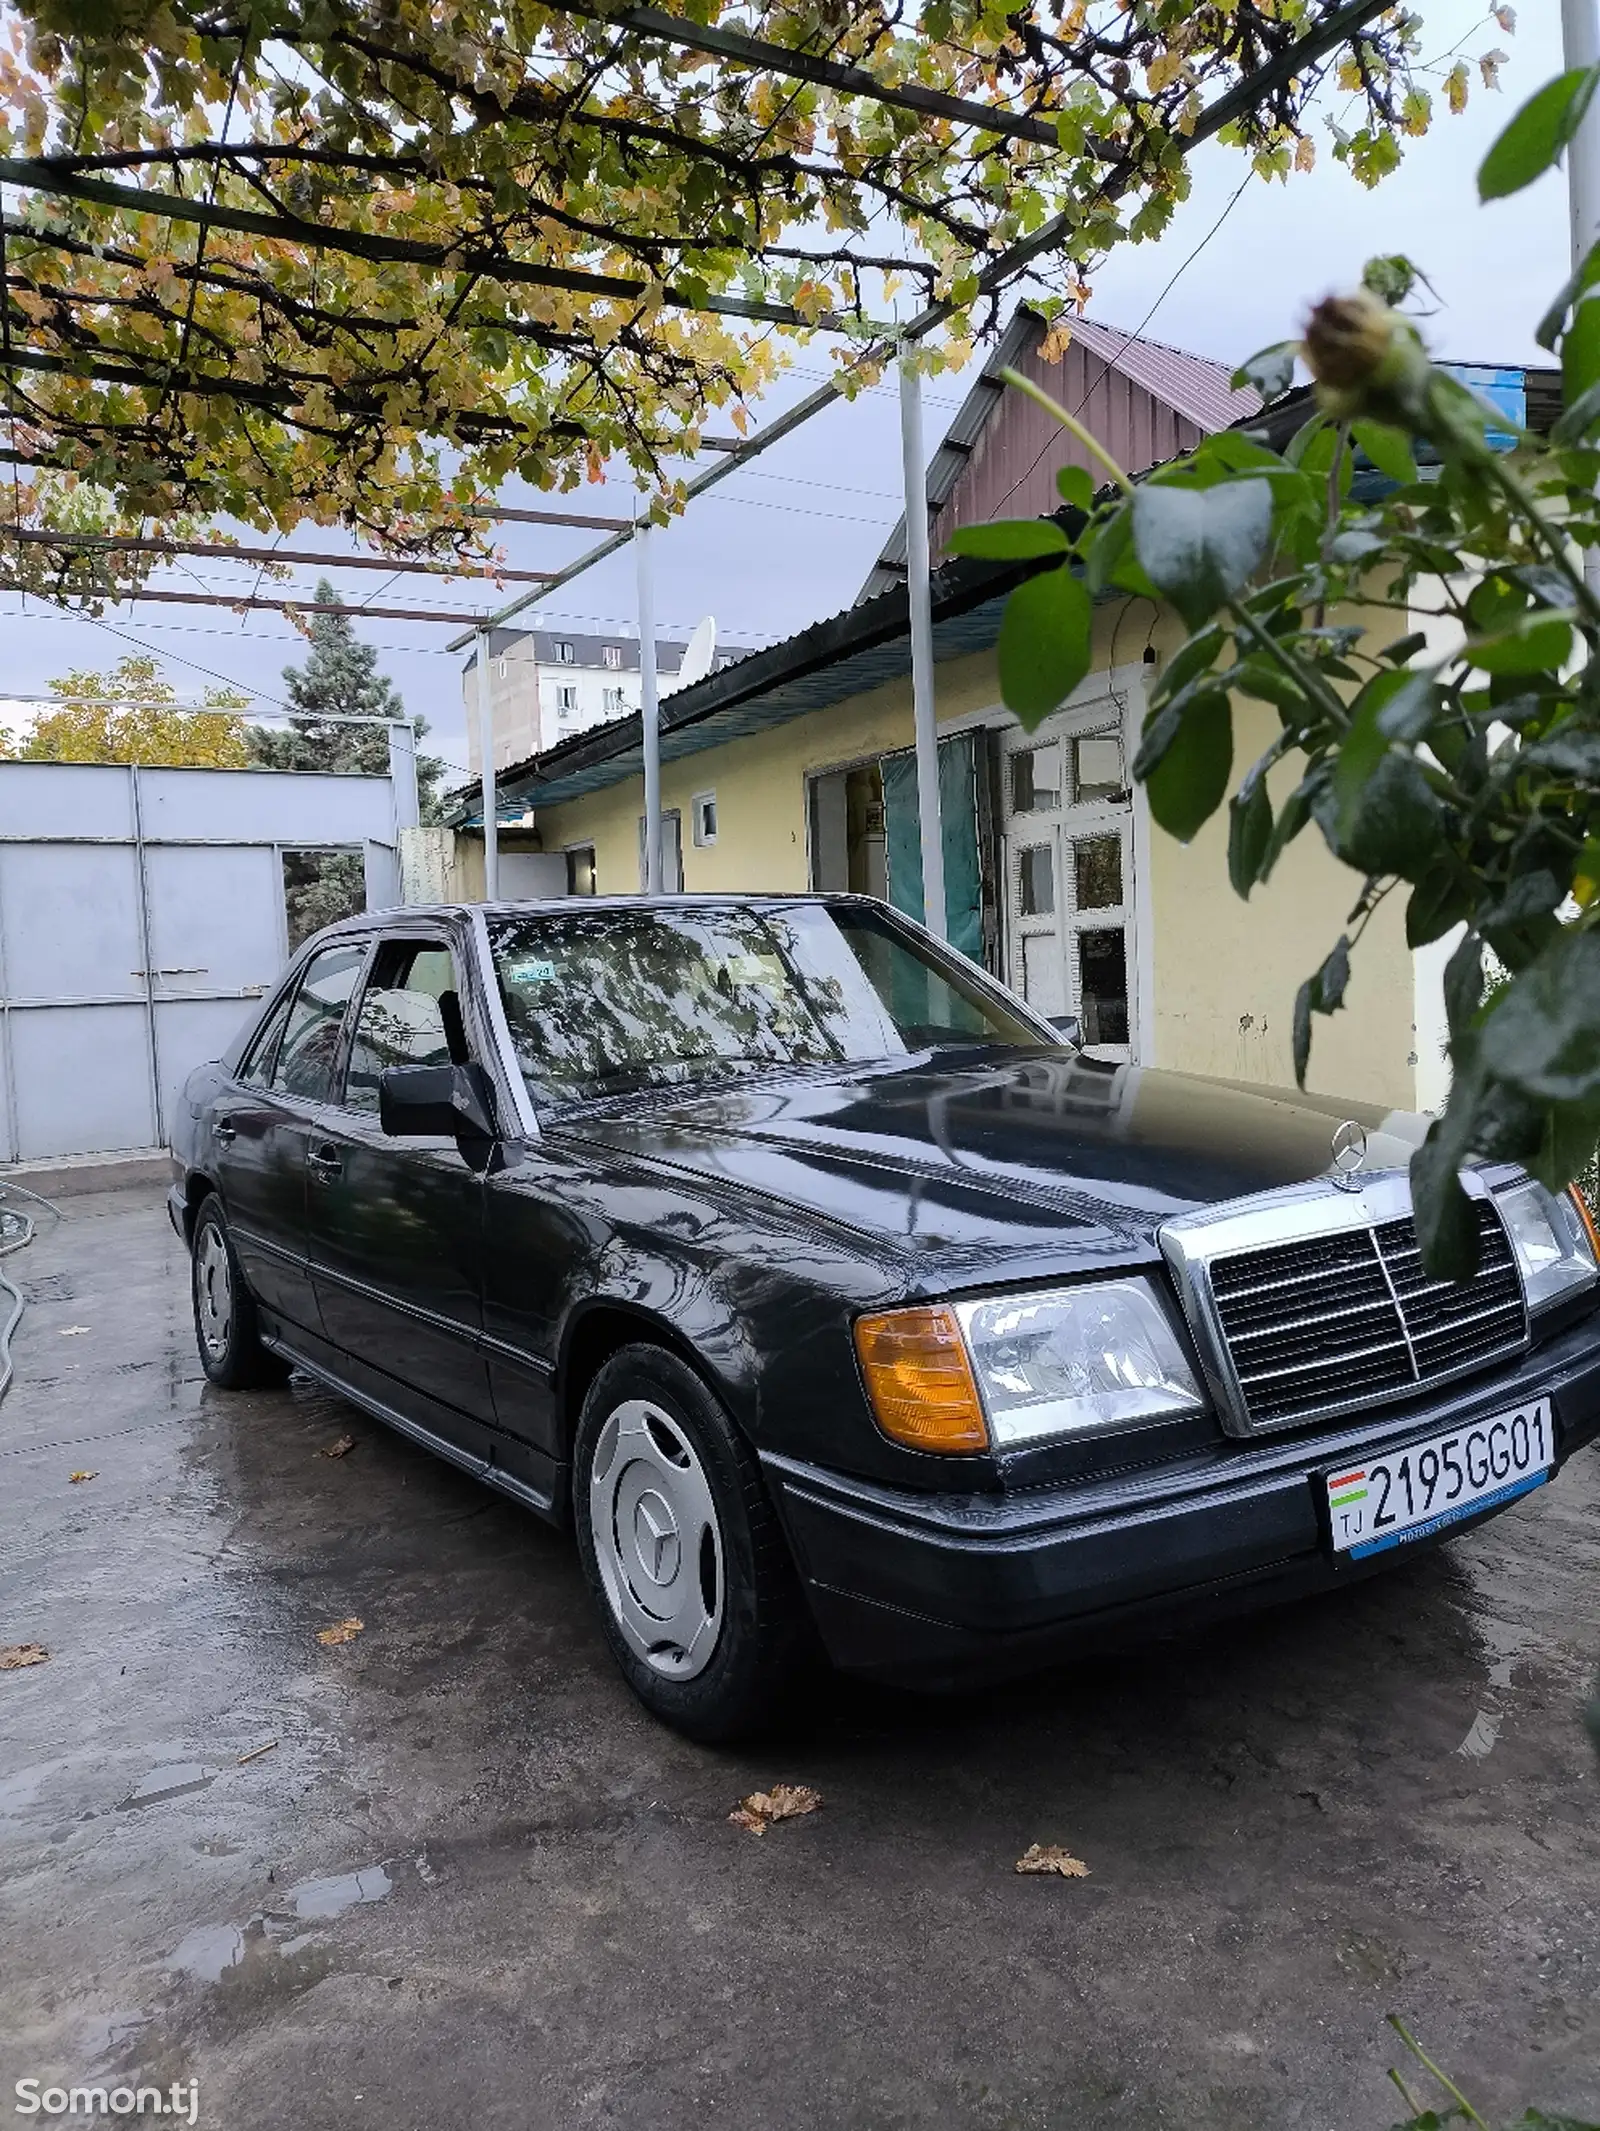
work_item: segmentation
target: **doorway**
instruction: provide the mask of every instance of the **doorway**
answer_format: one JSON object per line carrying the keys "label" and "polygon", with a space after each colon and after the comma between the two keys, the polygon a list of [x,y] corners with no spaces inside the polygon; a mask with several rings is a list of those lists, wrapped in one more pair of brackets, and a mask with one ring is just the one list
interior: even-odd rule
{"label": "doorway", "polygon": [[1007,922],[1008,982],[1047,1018],[1077,1014],[1085,1043],[1107,1058],[1132,1060],[1136,1000],[1133,820],[1121,707],[1109,700],[1049,718],[1031,734],[1013,727],[1002,735],[1001,775]]}

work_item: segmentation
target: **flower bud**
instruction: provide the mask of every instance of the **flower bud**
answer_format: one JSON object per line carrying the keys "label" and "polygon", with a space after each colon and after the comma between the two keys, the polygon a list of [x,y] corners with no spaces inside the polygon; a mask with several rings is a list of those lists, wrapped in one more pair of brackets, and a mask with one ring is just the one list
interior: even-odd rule
{"label": "flower bud", "polygon": [[1316,382],[1318,399],[1325,411],[1342,419],[1373,412],[1390,421],[1418,413],[1430,371],[1426,353],[1411,324],[1365,291],[1349,296],[1331,296],[1314,308],[1307,321],[1301,352]]}

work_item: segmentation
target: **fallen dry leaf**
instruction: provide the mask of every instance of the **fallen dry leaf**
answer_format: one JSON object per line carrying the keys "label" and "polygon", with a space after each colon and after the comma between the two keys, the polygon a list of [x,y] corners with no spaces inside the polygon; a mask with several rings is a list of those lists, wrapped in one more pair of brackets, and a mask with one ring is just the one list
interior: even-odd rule
{"label": "fallen dry leaf", "polygon": [[75,1336],[87,1334],[91,1328],[81,1325],[73,1325],[59,1329],[59,1336]]}
{"label": "fallen dry leaf", "polygon": [[779,1784],[770,1791],[750,1794],[727,1816],[730,1822],[758,1835],[764,1834],[768,1826],[774,1822],[813,1813],[822,1803],[821,1794],[808,1786]]}
{"label": "fallen dry leaf", "polygon": [[330,1459],[341,1459],[350,1453],[356,1447],[356,1438],[346,1433],[334,1443],[319,1450],[316,1455]]}
{"label": "fallen dry leaf", "polygon": [[1016,1864],[1015,1871],[1020,1874],[1033,1875],[1055,1875],[1071,1878],[1089,1877],[1089,1866],[1062,1848],[1033,1843]]}
{"label": "fallen dry leaf", "polygon": [[280,1742],[274,1739],[238,1757],[237,1764],[242,1766],[259,1758],[269,1753],[277,1748]]}
{"label": "fallen dry leaf", "polygon": [[46,1662],[50,1654],[44,1647],[36,1643],[26,1643],[17,1645],[0,1647],[0,1670],[20,1669]]}
{"label": "fallen dry leaf", "polygon": [[96,1470],[79,1470],[71,1473],[69,1477],[71,1484],[79,1484],[91,1481],[98,1476]]}
{"label": "fallen dry leaf", "polygon": [[322,1645],[338,1645],[350,1642],[363,1630],[364,1623],[360,1618],[352,1616],[317,1632],[316,1639]]}

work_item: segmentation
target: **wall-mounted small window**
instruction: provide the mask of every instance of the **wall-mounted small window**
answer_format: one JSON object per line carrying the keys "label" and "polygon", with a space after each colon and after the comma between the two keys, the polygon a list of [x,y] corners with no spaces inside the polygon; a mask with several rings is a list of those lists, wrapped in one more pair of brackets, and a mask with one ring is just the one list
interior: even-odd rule
{"label": "wall-mounted small window", "polygon": [[718,825],[716,792],[705,792],[694,796],[691,803],[693,840],[695,848],[706,848],[716,845]]}
{"label": "wall-mounted small window", "polygon": [[571,640],[558,640],[556,648],[558,662],[565,664],[572,664],[576,662],[576,646]]}
{"label": "wall-mounted small window", "polygon": [[564,715],[574,713],[577,708],[578,691],[575,685],[562,685],[557,688],[556,695],[558,712]]}
{"label": "wall-mounted small window", "polygon": [[616,670],[620,669],[622,662],[622,654],[620,646],[608,644],[603,647],[603,663],[609,669]]}

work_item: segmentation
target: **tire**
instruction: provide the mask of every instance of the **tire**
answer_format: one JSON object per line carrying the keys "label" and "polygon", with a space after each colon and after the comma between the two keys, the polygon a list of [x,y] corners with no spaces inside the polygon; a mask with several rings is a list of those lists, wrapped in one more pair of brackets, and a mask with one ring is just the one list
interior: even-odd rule
{"label": "tire", "polygon": [[291,1374],[289,1364],[262,1343],[256,1310],[227,1231],[219,1199],[214,1192],[205,1198],[195,1219],[191,1248],[191,1289],[197,1345],[202,1369],[210,1382],[228,1390],[283,1385]]}
{"label": "tire", "polygon": [[810,1657],[809,1626],[784,1537],[767,1500],[754,1459],[714,1395],[687,1365],[665,1349],[643,1344],[622,1348],[601,1367],[585,1397],[574,1444],[573,1499],[580,1556],[614,1658],[635,1694],[657,1718],[687,1736],[710,1744],[745,1737],[768,1726],[796,1689]]}

